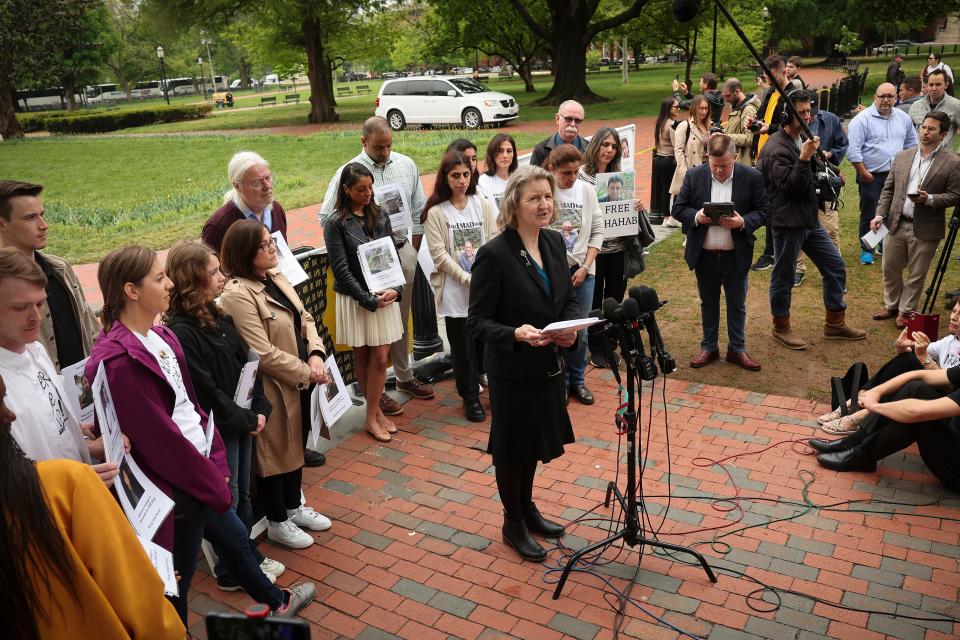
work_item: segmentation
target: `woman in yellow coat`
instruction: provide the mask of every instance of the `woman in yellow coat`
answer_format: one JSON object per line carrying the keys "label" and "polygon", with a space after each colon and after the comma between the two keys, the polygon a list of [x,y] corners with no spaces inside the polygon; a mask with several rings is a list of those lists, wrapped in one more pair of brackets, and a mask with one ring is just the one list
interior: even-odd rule
{"label": "woman in yellow coat", "polygon": [[90,466],[70,460],[54,460],[36,463],[26,458],[11,435],[11,424],[17,418],[2,402],[7,390],[0,377],[0,517],[5,522],[0,528],[0,573],[4,587],[0,605],[3,636],[20,640],[54,640],[80,638],[123,640],[130,638],[183,639],[186,632],[172,604],[164,596],[163,583],[114,498]]}

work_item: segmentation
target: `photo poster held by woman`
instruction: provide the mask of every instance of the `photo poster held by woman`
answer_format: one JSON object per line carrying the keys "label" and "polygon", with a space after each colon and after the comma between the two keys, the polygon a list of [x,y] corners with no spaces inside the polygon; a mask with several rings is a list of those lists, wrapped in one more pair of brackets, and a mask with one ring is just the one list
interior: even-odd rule
{"label": "photo poster held by woman", "polygon": [[596,173],[596,193],[604,218],[605,238],[613,238],[627,236],[636,236],[639,230],[639,216],[635,203],[634,192],[634,180],[635,174],[631,172],[622,171],[613,173]]}

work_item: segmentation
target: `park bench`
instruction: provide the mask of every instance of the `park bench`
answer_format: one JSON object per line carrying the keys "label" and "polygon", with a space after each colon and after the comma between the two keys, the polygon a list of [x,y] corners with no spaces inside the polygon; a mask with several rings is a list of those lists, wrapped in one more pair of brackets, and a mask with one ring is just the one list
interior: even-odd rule
{"label": "park bench", "polygon": [[341,86],[337,88],[337,97],[352,96],[353,92],[352,88],[348,86]]}
{"label": "park bench", "polygon": [[300,94],[289,94],[284,97],[284,104],[294,103],[299,104]]}
{"label": "park bench", "polygon": [[371,94],[371,90],[369,85],[357,85],[356,89],[357,95]]}
{"label": "park bench", "polygon": [[267,104],[272,104],[276,107],[277,101],[276,96],[266,96],[260,98],[259,106],[262,107]]}
{"label": "park bench", "polygon": [[506,68],[502,68],[498,73],[498,78],[503,79],[508,79],[512,78],[512,71]]}

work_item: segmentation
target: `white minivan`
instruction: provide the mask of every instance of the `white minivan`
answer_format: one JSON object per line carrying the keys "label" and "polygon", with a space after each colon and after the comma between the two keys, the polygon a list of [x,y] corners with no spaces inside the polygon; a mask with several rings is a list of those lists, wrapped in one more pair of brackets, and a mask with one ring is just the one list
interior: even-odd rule
{"label": "white minivan", "polygon": [[408,124],[442,124],[461,123],[469,130],[492,124],[500,125],[518,118],[519,107],[515,99],[507,94],[491,91],[479,81],[468,78],[444,76],[418,76],[384,81],[377,98],[375,115],[386,118],[393,130],[401,130]]}

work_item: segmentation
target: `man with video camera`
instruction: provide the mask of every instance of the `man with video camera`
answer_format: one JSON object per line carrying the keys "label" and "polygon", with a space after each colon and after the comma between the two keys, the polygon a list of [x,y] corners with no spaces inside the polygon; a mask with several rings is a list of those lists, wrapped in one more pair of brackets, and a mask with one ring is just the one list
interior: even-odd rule
{"label": "man with video camera", "polygon": [[[823,207],[829,185],[817,182],[826,179],[825,168],[816,154],[820,142],[818,137],[802,140],[802,126],[783,104],[780,116],[781,127],[770,138],[757,160],[757,167],[764,175],[770,207],[775,261],[770,284],[770,301],[773,320],[773,337],[783,345],[796,350],[806,349],[807,342],[791,331],[790,312],[796,258],[800,249],[810,257],[822,275],[824,305],[826,310],[824,336],[829,339],[860,340],[865,338],[865,332],[846,326],[844,294],[846,273],[844,260],[819,221],[818,212]],[[786,96],[804,123],[812,121],[812,108],[810,92],[794,90]]]}

